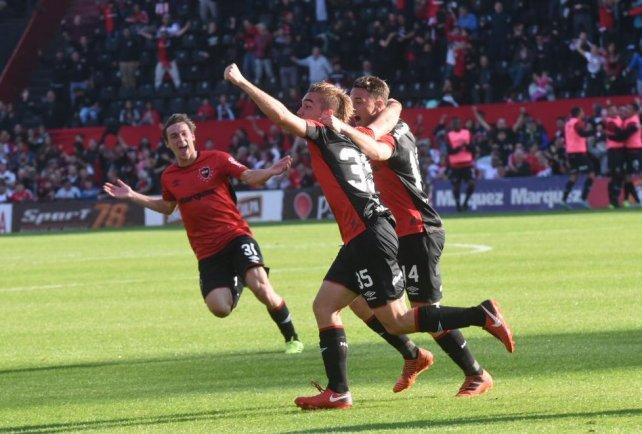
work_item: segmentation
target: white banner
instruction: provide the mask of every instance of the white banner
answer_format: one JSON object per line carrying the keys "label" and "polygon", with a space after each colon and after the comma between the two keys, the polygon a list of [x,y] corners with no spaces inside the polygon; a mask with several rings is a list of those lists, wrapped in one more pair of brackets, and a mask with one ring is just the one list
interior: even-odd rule
{"label": "white banner", "polygon": [[6,234],[12,232],[12,214],[13,216],[12,204],[0,204],[0,234]]}
{"label": "white banner", "polygon": [[[284,193],[280,190],[261,190],[259,191],[246,191],[236,192],[237,200],[237,207],[245,219],[250,222],[282,221],[283,199]],[[149,209],[145,209],[145,226],[159,226],[165,224],[173,224],[181,222],[181,218],[178,206],[171,215],[165,216]]]}

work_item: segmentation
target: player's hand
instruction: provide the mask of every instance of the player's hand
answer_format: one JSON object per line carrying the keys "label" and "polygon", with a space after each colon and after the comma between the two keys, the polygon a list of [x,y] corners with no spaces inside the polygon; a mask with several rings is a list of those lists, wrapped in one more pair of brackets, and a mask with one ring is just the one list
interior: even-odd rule
{"label": "player's hand", "polygon": [[343,123],[330,112],[323,112],[320,118],[321,123],[340,134],[343,128]]}
{"label": "player's hand", "polygon": [[132,197],[134,193],[130,186],[129,186],[121,180],[119,178],[116,185],[109,183],[104,183],[103,189],[108,195],[112,197],[126,199]]}
{"label": "player's hand", "polygon": [[271,167],[272,172],[273,170],[274,176],[277,176],[285,172],[291,167],[292,163],[292,157],[288,155],[280,160]]}
{"label": "player's hand", "polygon": [[226,67],[224,74],[224,78],[228,81],[237,86],[247,80],[244,77],[236,64],[233,63]]}

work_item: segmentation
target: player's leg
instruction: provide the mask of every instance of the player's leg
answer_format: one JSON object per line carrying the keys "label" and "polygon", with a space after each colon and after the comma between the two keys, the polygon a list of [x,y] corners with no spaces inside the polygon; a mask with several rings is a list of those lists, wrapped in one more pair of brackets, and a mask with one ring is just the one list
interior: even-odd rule
{"label": "player's leg", "polygon": [[357,296],[349,307],[369,328],[383,338],[389,344],[398,351],[405,360],[413,360],[417,359],[419,349],[411,339],[405,335],[393,335],[387,332],[385,328],[374,315],[372,311],[362,296]]}
{"label": "player's leg", "polygon": [[463,204],[463,210],[468,210],[468,203],[475,189],[475,182],[473,174],[473,168],[471,167],[470,169],[466,169],[465,180],[467,184],[466,185],[465,198]]}
{"label": "player's leg", "polygon": [[[319,345],[328,382],[326,388],[316,385],[320,392],[318,395],[296,397],[295,404],[300,408],[309,410],[322,409],[344,409],[352,407],[352,398],[348,388],[347,371],[347,359],[348,345],[340,314],[341,309],[350,304],[357,295],[341,283],[331,281],[326,279],[322,284],[313,303],[313,310],[319,330]],[[335,260],[328,275],[336,276],[343,271],[341,265],[336,263],[341,254]]]}
{"label": "player's leg", "polygon": [[628,150],[626,156],[626,166],[627,174],[624,186],[624,197],[627,204],[629,195],[634,202],[640,204],[640,199],[634,184],[633,183],[633,176],[639,175],[642,168],[642,151]]}
{"label": "player's leg", "polygon": [[225,248],[223,251],[198,261],[199,279],[201,293],[205,303],[210,312],[219,318],[223,318],[229,315],[236,305],[239,294],[236,289],[238,281],[233,270],[229,249]]}
{"label": "player's leg", "polygon": [[451,174],[450,179],[452,186],[452,192],[456,207],[457,211],[461,211],[461,204],[460,200],[461,192],[461,187],[462,179],[459,173],[459,169],[450,169],[452,170]]}
{"label": "player's leg", "polygon": [[252,237],[242,236],[232,241],[233,251],[233,259],[235,272],[243,277],[244,282],[260,302],[265,305],[270,316],[277,326],[286,343],[286,353],[300,353],[303,349],[303,345],[300,341],[294,327],[290,312],[284,300],[273,288],[268,277],[269,269],[265,268],[262,253],[258,244]]}
{"label": "player's leg", "polygon": [[563,204],[567,204],[570,193],[578,178],[578,174],[576,170],[573,166],[574,162],[572,159],[569,159],[569,165],[571,165],[569,177],[565,186],[562,200]]}
{"label": "player's leg", "polygon": [[234,300],[232,293],[229,287],[219,287],[212,290],[206,295],[204,300],[211,313],[220,318],[227,317],[231,312],[233,310]]}

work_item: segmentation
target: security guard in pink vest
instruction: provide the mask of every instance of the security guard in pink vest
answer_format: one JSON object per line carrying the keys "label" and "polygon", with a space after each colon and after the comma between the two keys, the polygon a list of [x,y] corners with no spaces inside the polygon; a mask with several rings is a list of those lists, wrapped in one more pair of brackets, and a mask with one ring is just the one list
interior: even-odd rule
{"label": "security guard in pink vest", "polygon": [[618,112],[618,108],[614,105],[608,105],[606,117],[603,119],[604,129],[607,138],[606,142],[609,177],[608,191],[610,207],[615,208],[619,207],[619,198],[624,182],[626,170],[625,150],[623,141],[618,139],[622,129],[623,121]]}
{"label": "security guard in pink vest", "polygon": [[[456,117],[451,120],[451,128],[447,135],[448,156],[449,178],[453,187],[453,194],[457,210],[459,212],[468,210],[468,202],[474,191],[475,187],[475,183],[473,171],[474,160],[473,149],[471,143],[471,131],[461,127],[461,120]],[[462,182],[466,182],[466,190],[463,205],[461,203],[461,186]]]}
{"label": "security guard in pink vest", "polygon": [[584,112],[580,107],[573,107],[570,113],[570,117],[567,121],[564,128],[565,141],[569,172],[569,179],[566,184],[563,196],[562,206],[569,207],[567,203],[570,193],[580,174],[587,174],[582,190],[581,198],[583,206],[588,207],[588,203],[587,199],[595,176],[593,165],[588,155],[587,138],[593,134],[590,124],[585,125],[583,120]]}
{"label": "security guard in pink vest", "polygon": [[627,175],[624,185],[624,206],[629,205],[629,197],[631,197],[634,203],[640,204],[640,199],[633,183],[633,177],[640,176],[642,169],[642,141],[639,111],[639,106],[635,103],[631,103],[620,108],[620,115],[622,119],[622,125],[621,132],[617,138],[623,141],[624,145],[624,151],[626,162]]}

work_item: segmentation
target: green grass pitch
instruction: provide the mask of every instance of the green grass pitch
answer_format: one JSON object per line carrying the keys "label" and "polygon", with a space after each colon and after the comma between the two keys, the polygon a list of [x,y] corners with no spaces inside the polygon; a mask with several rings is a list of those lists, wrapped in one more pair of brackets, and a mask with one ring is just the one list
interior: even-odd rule
{"label": "green grass pitch", "polygon": [[299,356],[284,356],[280,335],[262,307],[247,289],[237,309],[226,320],[209,315],[200,297],[195,261],[182,229],[109,231],[29,236],[0,237],[0,432],[121,431],[150,432],[332,432],[413,431],[593,432],[642,430],[642,217],[641,211],[446,218],[447,244],[442,264],[446,305],[473,305],[490,296],[499,299],[516,334],[517,352],[510,356],[499,343],[480,329],[463,330],[476,357],[495,378],[495,389],[482,397],[466,400],[453,397],[464,378],[427,335],[415,334],[413,340],[433,351],[437,363],[408,391],[398,395],[390,391],[401,369],[401,357],[348,312],[343,315],[350,346],[349,373],[355,405],[350,411],[301,412],[292,403],[297,395],[314,393],[310,379],[325,381],[311,301],[340,243],[334,223],[266,225],[254,228],[272,273],[272,283],[288,302],[306,350]]}

